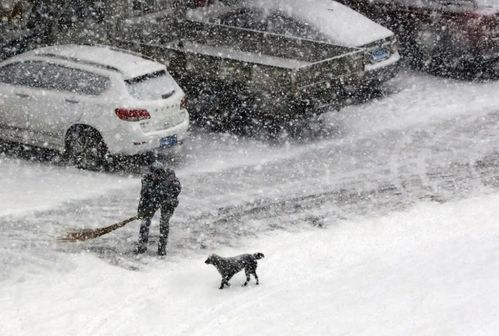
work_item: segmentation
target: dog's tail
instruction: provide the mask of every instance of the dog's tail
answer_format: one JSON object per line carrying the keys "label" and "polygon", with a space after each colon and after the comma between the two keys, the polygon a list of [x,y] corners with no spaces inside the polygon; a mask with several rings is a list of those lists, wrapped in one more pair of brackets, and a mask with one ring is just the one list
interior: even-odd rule
{"label": "dog's tail", "polygon": [[253,257],[258,260],[259,259],[260,259],[264,258],[264,254],[259,252],[256,253],[255,254],[254,252]]}

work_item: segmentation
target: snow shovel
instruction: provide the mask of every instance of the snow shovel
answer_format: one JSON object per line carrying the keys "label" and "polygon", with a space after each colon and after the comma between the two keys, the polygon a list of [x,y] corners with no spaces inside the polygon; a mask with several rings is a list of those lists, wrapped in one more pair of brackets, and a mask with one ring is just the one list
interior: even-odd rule
{"label": "snow shovel", "polygon": [[134,221],[134,220],[138,219],[138,216],[134,216],[129,218],[122,221],[106,227],[94,229],[84,229],[72,231],[68,232],[65,236],[58,238],[58,241],[65,242],[72,242],[83,241],[96,238],[103,235],[113,231],[124,226],[130,222]]}

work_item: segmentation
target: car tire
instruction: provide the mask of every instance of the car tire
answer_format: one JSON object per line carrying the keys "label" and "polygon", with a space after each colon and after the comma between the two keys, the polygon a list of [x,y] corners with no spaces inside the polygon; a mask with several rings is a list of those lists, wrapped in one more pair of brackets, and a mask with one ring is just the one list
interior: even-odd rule
{"label": "car tire", "polygon": [[106,170],[109,166],[109,155],[107,147],[98,131],[89,127],[74,127],[68,131],[66,138],[66,153],[69,163],[81,169],[90,170]]}

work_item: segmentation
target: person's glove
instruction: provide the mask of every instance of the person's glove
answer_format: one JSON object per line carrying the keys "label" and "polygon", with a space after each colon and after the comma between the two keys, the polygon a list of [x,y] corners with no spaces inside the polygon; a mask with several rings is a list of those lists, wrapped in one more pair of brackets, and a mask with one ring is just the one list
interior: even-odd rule
{"label": "person's glove", "polygon": [[138,208],[137,213],[137,217],[140,219],[144,219],[150,216],[150,211],[147,206],[144,206],[146,205],[142,203],[144,202],[140,202]]}

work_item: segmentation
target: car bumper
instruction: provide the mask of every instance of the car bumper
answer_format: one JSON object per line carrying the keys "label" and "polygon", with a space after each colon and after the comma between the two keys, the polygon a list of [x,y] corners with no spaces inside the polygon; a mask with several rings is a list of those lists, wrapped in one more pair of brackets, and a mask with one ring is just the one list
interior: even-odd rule
{"label": "car bumper", "polygon": [[399,71],[400,65],[400,54],[397,52],[389,58],[385,60],[378,63],[372,64],[367,64],[365,67],[365,72],[363,78],[360,80],[365,83],[374,83],[376,82],[381,83],[386,81],[396,76]]}
{"label": "car bumper", "polygon": [[[106,140],[109,152],[113,155],[138,155],[152,153],[159,154],[163,154],[178,150],[178,148],[183,142],[187,135],[187,131],[189,127],[189,116],[186,112],[186,118],[180,123],[167,129],[144,133],[140,126],[141,125],[133,125],[132,135],[125,139],[118,137]],[[168,137],[176,137],[176,143],[172,145],[160,146],[161,139],[167,138]]]}

